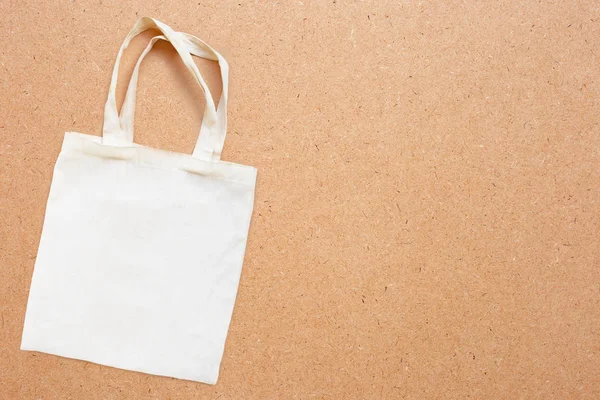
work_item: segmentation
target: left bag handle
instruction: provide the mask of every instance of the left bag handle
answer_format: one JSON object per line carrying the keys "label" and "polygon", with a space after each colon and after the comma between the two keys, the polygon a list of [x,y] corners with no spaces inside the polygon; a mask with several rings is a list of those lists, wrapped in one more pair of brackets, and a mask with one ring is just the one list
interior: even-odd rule
{"label": "left bag handle", "polygon": [[111,145],[120,145],[125,146],[132,145],[133,139],[127,131],[122,129],[116,103],[116,91],[120,62],[122,55],[134,37],[149,29],[158,29],[173,46],[184,63],[186,67],[192,74],[195,80],[198,82],[205,94],[206,99],[203,123],[213,127],[217,122],[217,114],[214,102],[207,85],[192,58],[181,36],[171,29],[168,25],[149,17],[142,17],[136,23],[126,37],[118,52],[113,71],[106,104],[105,106],[103,130],[103,143]]}

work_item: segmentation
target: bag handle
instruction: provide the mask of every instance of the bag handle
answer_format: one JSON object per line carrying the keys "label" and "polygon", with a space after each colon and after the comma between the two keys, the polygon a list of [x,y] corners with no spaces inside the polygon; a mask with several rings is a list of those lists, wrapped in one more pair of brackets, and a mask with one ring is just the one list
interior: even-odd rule
{"label": "bag handle", "polygon": [[[217,110],[217,122],[214,130],[203,121],[193,154],[196,158],[202,158],[206,156],[215,161],[219,161],[226,136],[227,122],[228,80],[229,67],[225,59],[216,51],[206,43],[197,37],[181,32],[176,32],[181,38],[182,43],[186,44],[186,49],[191,55],[218,62],[221,71],[222,91]],[[139,58],[135,66],[129,83],[119,119],[121,128],[128,138],[133,138],[134,132],[134,119],[136,99],[136,92],[140,66],[143,60],[152,49],[155,43],[160,40],[170,41],[164,35],[153,37]],[[210,91],[206,90],[204,95],[211,96]]]}
{"label": "bag handle", "polygon": [[[105,109],[103,132],[103,143],[125,146],[133,144],[132,130],[124,130],[116,106],[116,89],[120,60],[124,51],[134,37],[147,30],[153,28],[159,30],[168,41],[172,44],[187,68],[193,75],[195,79],[200,85],[205,95],[206,101],[202,126],[208,138],[218,137],[217,114],[213,100],[207,85],[194,62],[189,51],[190,45],[185,35],[174,31],[164,23],[148,17],[142,17],[136,23],[125,39],[118,53],[113,70],[112,77]],[[205,158],[213,155],[213,150],[206,145],[201,147],[202,151],[194,152],[195,156]],[[215,140],[204,139],[210,144]]]}

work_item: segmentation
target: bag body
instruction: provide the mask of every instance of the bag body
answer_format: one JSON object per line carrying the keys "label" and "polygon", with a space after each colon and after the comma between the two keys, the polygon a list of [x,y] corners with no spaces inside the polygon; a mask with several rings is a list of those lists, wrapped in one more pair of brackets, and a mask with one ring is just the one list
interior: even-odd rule
{"label": "bag body", "polygon": [[[113,367],[209,383],[216,383],[239,282],[254,199],[256,168],[222,161],[220,155],[225,137],[228,78],[228,65],[217,52],[195,37],[174,31],[161,22],[143,17],[128,35],[117,57],[107,103],[102,137],[67,131],[55,168],[27,308],[21,348],[89,361]],[[140,63],[157,39],[170,41],[205,92],[206,106],[199,139],[193,156],[149,148],[133,144],[133,111],[135,107],[135,89]],[[159,29],[163,34],[152,39],[136,65],[120,116],[116,110],[115,91],[120,57],[132,38],[149,27]],[[223,79],[223,93],[217,109],[207,86],[191,58],[191,54],[219,61]]]}

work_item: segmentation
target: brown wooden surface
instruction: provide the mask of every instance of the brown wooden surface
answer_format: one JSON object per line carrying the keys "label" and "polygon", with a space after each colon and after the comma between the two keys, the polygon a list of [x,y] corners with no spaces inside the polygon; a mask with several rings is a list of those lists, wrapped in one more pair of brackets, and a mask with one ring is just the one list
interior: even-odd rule
{"label": "brown wooden surface", "polygon": [[[600,399],[600,8],[596,1],[504,2],[436,1],[431,2],[367,1],[272,2],[254,1],[63,1],[55,2],[0,0],[0,315],[0,399],[309,399],[488,398]],[[111,68],[120,43],[139,15],[153,16],[177,29],[200,36],[224,54],[231,65],[230,126],[223,159],[256,166],[259,171],[255,208],[240,286],[218,384],[213,386],[120,370],[19,349],[24,316],[53,168],[65,130],[100,134]],[[142,66],[136,121],[137,143],[191,153],[200,121],[199,92],[167,44],[161,44]],[[139,39],[128,54],[122,76],[126,78],[145,41]]]}

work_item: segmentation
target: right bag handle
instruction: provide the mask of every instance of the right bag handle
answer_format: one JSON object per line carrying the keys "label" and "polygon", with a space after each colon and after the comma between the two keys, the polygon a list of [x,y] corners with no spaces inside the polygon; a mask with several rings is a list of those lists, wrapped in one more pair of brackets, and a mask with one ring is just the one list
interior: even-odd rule
{"label": "right bag handle", "polygon": [[[203,118],[199,136],[193,153],[193,157],[204,159],[208,158],[214,161],[219,161],[226,136],[227,124],[228,78],[229,68],[224,57],[203,41],[195,36],[180,32],[176,32],[185,48],[192,55],[218,62],[221,71],[222,87],[222,92],[216,112],[216,125],[211,125]],[[129,138],[133,138],[136,97],[136,92],[140,66],[145,57],[152,49],[155,43],[160,40],[171,41],[166,37],[161,35],[153,37],[139,58],[135,66],[129,83],[119,119],[121,128]],[[204,92],[207,102],[213,99],[208,88]]]}

